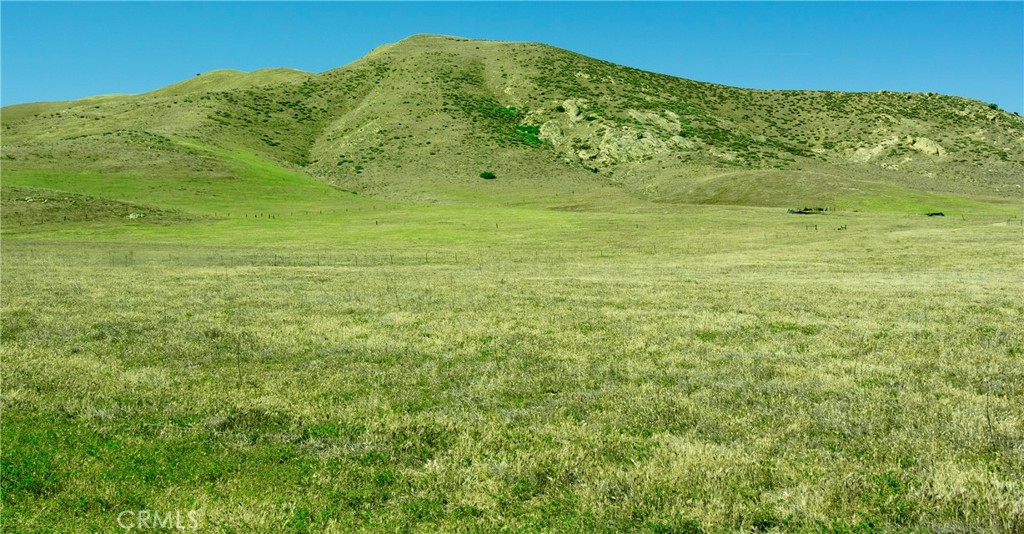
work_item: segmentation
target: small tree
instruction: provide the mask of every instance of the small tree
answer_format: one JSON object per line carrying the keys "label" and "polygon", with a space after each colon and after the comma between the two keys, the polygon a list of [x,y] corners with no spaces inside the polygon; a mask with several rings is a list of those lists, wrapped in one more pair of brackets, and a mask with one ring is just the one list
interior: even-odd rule
{"label": "small tree", "polygon": [[488,180],[497,178],[496,177],[496,176],[493,172],[489,171],[483,171],[485,172],[481,172],[479,176],[484,179],[488,179]]}

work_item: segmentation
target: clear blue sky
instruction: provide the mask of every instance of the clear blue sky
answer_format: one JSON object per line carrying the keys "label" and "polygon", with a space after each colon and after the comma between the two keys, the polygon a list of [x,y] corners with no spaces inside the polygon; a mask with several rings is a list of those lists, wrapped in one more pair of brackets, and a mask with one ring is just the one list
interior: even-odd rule
{"label": "clear blue sky", "polygon": [[280,65],[317,72],[347,64],[379,45],[417,33],[436,33],[484,39],[539,41],[617,63],[697,80],[761,89],[796,89],[930,91],[976,98],[1024,114],[1024,2],[905,3],[580,3],[29,3],[4,1],[1,5],[2,104],[78,98],[97,94],[145,92],[217,68],[249,70]]}

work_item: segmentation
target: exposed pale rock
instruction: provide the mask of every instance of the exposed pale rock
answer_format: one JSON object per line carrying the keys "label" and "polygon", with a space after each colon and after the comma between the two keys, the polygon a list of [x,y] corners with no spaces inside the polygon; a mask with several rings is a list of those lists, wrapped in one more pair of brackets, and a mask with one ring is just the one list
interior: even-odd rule
{"label": "exposed pale rock", "polygon": [[672,137],[670,137],[669,142],[679,148],[686,149],[694,149],[698,148],[698,144],[693,141],[678,135]]}
{"label": "exposed pale rock", "polygon": [[559,144],[564,140],[565,135],[562,129],[558,123],[554,121],[547,121],[540,127],[539,134],[540,139],[551,142],[554,146]]}
{"label": "exposed pale rock", "polygon": [[580,107],[580,105],[576,100],[568,99],[562,103],[567,117],[574,123],[584,120]]}
{"label": "exposed pale rock", "polygon": [[943,147],[936,142],[927,138],[919,137],[910,139],[910,147],[925,154],[937,156],[945,156],[947,152]]}
{"label": "exposed pale rock", "polygon": [[641,123],[653,125],[671,134],[677,134],[682,130],[679,122],[678,115],[670,112],[666,112],[666,117],[654,112],[643,112],[631,109],[627,111],[631,117]]}
{"label": "exposed pale rock", "polygon": [[890,147],[899,142],[899,138],[895,137],[883,141],[872,147],[865,147],[859,148],[850,156],[849,160],[854,163],[865,163],[878,158],[887,152]]}
{"label": "exposed pale rock", "polygon": [[603,157],[602,159],[618,161],[631,161],[639,159],[659,151],[663,148],[663,143],[655,138],[644,136],[643,132],[638,132],[629,128],[624,128],[618,131],[610,130],[603,135],[599,143],[598,149]]}

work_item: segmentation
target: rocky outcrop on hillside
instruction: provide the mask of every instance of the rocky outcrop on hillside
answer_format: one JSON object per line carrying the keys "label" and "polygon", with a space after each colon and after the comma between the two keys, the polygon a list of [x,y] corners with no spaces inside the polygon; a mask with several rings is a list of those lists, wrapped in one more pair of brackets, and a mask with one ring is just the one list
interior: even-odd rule
{"label": "rocky outcrop on hillside", "polygon": [[679,116],[668,109],[662,112],[626,110],[625,115],[631,119],[633,124],[624,124],[620,121],[612,121],[588,111],[588,101],[568,99],[559,106],[560,116],[541,125],[539,137],[564,155],[566,160],[573,163],[580,163],[595,169],[615,164],[642,161],[652,156],[680,150],[693,150],[699,148],[699,144],[682,136]]}

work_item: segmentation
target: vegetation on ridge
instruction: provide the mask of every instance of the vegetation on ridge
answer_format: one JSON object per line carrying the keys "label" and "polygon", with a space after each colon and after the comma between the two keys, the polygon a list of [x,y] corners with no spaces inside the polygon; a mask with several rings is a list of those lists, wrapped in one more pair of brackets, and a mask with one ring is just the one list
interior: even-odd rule
{"label": "vegetation on ridge", "polygon": [[648,199],[700,203],[710,200],[697,194],[685,198],[678,192],[726,171],[824,171],[857,188],[871,188],[870,182],[893,183],[921,191],[990,196],[1021,194],[1018,177],[1024,170],[1024,119],[968,99],[927,94],[747,90],[686,80],[623,67],[543,45],[418,36],[381,49],[346,67],[314,75],[279,68],[248,74],[217,71],[144,95],[90,99],[59,105],[4,108],[4,167],[15,171],[70,166],[97,170],[203,174],[217,165],[203,154],[184,154],[173,144],[139,143],[134,137],[171,138],[177,136],[229,150],[238,148],[345,189],[403,199],[435,195],[438,201],[456,201],[462,195],[441,195],[439,191],[474,187],[458,178],[485,164],[499,168],[504,175],[531,177],[527,187],[551,186],[557,191],[568,176],[614,186]]}

